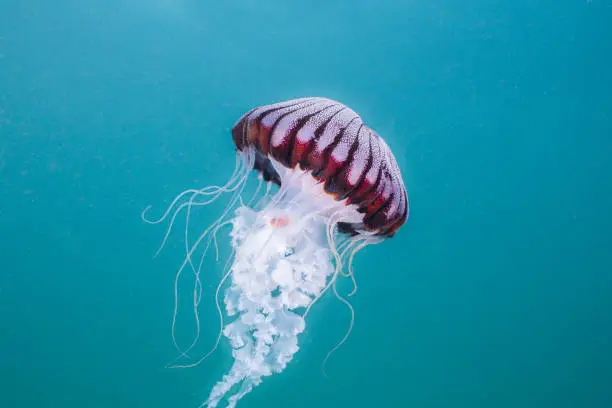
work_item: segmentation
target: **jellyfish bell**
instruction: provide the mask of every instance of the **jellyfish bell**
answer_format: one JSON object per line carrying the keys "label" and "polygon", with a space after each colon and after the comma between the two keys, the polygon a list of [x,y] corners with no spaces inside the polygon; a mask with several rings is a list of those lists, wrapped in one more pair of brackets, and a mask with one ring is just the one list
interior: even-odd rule
{"label": "jellyfish bell", "polygon": [[232,136],[239,152],[253,150],[255,157],[254,168],[262,173],[265,180],[282,186],[279,170],[284,174],[291,170],[310,174],[323,188],[324,192],[346,205],[356,205],[356,209],[365,215],[358,223],[343,226],[353,232],[364,231],[374,231],[377,235],[392,236],[405,221],[408,215],[407,195],[396,160],[384,140],[375,132],[365,125],[357,113],[336,101],[324,98],[304,98],[260,107],[251,111],[238,120],[232,130]]}
{"label": "jellyfish bell", "polygon": [[[215,295],[220,318],[220,331],[212,353],[224,335],[230,342],[234,361],[229,371],[213,388],[203,405],[214,408],[225,398],[228,407],[232,407],[267,376],[282,371],[298,350],[298,336],[306,327],[305,318],[318,299],[329,289],[353,311],[349,303],[335,290],[339,275],[354,278],[352,264],[355,253],[364,247],[393,236],[408,218],[408,198],[397,162],[385,141],[364,123],[357,113],[341,103],[325,98],[303,98],[255,108],[240,118],[231,131],[237,154],[236,170],[225,185],[185,191],[176,198],[161,218],[147,222],[156,223],[169,219],[163,246],[179,213],[186,209],[185,259],[176,276],[175,293],[178,297],[178,281],[187,268],[195,274],[196,290],[193,299],[197,332],[191,344],[185,348],[179,347],[173,332],[173,337],[182,357],[186,357],[198,340],[200,327],[197,311],[201,298],[202,285],[200,279],[203,258],[212,244],[217,245],[216,232],[224,226],[230,224],[232,253]],[[189,213],[196,207],[209,204],[224,194],[232,194],[224,212],[191,244],[188,238]],[[258,171],[261,182],[252,199],[246,205],[242,199],[248,175],[253,170]],[[218,305],[222,286],[226,286],[223,296],[225,316]],[[266,185],[265,192],[260,194],[262,182]],[[272,184],[279,189],[271,194]],[[175,319],[179,304],[175,301]],[[181,367],[198,365],[199,361]],[[199,248],[199,262],[195,255]]]}

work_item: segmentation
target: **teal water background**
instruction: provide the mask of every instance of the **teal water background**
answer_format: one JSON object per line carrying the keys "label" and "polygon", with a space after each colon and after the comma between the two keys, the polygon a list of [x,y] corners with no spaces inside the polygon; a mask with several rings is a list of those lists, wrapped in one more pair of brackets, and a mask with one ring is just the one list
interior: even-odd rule
{"label": "teal water background", "polygon": [[[283,374],[265,379],[238,407],[540,407],[612,407],[612,74],[612,2],[608,0],[341,1],[65,0],[0,0],[0,407],[197,407],[230,364],[230,348],[225,344],[197,369],[173,370],[164,368],[176,355],[170,336],[174,275],[184,256],[180,232],[173,234],[164,253],[152,260],[165,228],[144,225],[139,214],[149,203],[158,215],[180,190],[225,182],[235,164],[229,129],[240,115],[255,106],[301,96],[327,96],[348,104],[388,141],[402,168],[411,201],[410,219],[394,239],[360,252],[355,262],[359,291],[351,300],[357,315],[352,336],[327,364],[328,379],[321,374],[322,359],[344,334],[350,320],[348,310],[330,295],[313,310],[299,352]],[[204,294],[200,353],[214,344],[218,324],[212,297],[221,269],[210,260]],[[203,228],[220,214],[214,210],[200,212],[198,224]],[[221,240],[222,251],[229,252],[228,240]]]}

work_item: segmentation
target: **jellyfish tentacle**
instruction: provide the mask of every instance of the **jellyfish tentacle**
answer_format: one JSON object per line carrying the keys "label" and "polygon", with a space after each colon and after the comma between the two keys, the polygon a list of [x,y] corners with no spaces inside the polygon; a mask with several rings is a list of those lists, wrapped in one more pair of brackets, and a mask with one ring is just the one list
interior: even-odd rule
{"label": "jellyfish tentacle", "polygon": [[[246,175],[239,179],[238,189],[232,189],[233,193],[232,197],[221,216],[216,219],[205,231],[201,233],[197,240],[187,252],[183,265],[176,274],[174,294],[175,297],[172,321],[172,334],[173,342],[177,350],[182,356],[187,357],[186,352],[181,349],[176,339],[176,321],[178,314],[178,301],[179,297],[178,290],[178,282],[185,265],[190,265],[195,275],[196,282],[199,282],[199,275],[202,267],[203,261],[211,242],[210,233],[220,224],[221,224],[227,215],[235,205],[246,184]],[[197,269],[193,266],[191,259],[192,254],[199,246],[199,245],[207,236],[208,238],[203,253],[200,259],[200,263]],[[253,156],[249,154],[242,156],[245,163],[244,168],[248,168],[248,164]],[[192,344],[185,350],[190,350],[196,345],[192,340]],[[199,337],[199,329],[195,337]],[[197,315],[197,306],[195,306],[196,312]]]}
{"label": "jellyfish tentacle", "polygon": [[355,311],[353,307],[350,302],[338,293],[337,289],[336,282],[333,283],[332,289],[335,295],[340,301],[346,305],[350,312],[350,321],[349,326],[345,334],[341,340],[328,352],[322,363],[322,370],[323,374],[327,377],[326,369],[325,368],[328,361],[332,354],[338,350],[348,339],[353,329],[355,320]]}
{"label": "jellyfish tentacle", "polygon": [[[231,273],[231,269],[229,269],[229,264],[231,257],[226,264],[226,271],[223,276],[216,288],[215,295],[215,305],[218,313],[220,326],[217,338],[215,342],[213,347],[202,357],[196,362],[191,364],[179,365],[169,365],[168,368],[189,368],[194,367],[198,365],[212,355],[217,348],[219,344],[222,337],[224,322],[223,313],[220,306],[219,299],[219,293],[221,288]],[[174,359],[174,361],[178,360],[182,356],[179,356]]]}

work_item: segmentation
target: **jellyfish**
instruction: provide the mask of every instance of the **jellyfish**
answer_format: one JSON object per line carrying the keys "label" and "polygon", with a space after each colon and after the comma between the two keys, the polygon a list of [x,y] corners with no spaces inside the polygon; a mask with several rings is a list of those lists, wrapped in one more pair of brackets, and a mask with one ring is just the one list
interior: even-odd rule
{"label": "jellyfish", "polygon": [[[352,264],[355,254],[367,245],[379,243],[393,236],[405,222],[409,212],[408,197],[397,162],[387,143],[349,107],[328,98],[309,97],[257,107],[243,115],[232,128],[231,133],[236,149],[236,163],[234,171],[225,185],[186,190],[179,194],[160,218],[151,221],[145,216],[150,207],[143,212],[143,219],[150,223],[169,222],[160,250],[164,246],[179,212],[186,211],[185,234],[185,258],[177,273],[175,283],[175,309],[172,327],[174,343],[182,357],[191,359],[190,353],[199,338],[200,326],[197,310],[202,297],[201,272],[204,258],[211,245],[218,251],[217,231],[230,225],[231,253],[215,292],[215,300],[219,317],[219,333],[213,349],[198,361],[172,366],[188,367],[197,365],[214,351],[224,336],[231,346],[233,361],[230,369],[213,387],[202,406],[217,407],[224,399],[230,408],[262,382],[263,378],[283,371],[299,349],[298,338],[306,327],[306,318],[312,308],[329,289],[351,310],[351,322],[345,336],[330,353],[345,341],[353,324],[354,312],[346,298],[339,293],[335,285],[340,277],[351,278],[354,284],[353,294],[357,287]],[[195,283],[193,298],[197,334],[188,347],[180,347],[175,336],[179,278],[189,270]],[[198,207],[209,205],[222,196],[229,197],[223,213],[190,243],[188,232],[190,214]],[[243,199],[248,178],[253,169],[259,181],[247,204]]]}

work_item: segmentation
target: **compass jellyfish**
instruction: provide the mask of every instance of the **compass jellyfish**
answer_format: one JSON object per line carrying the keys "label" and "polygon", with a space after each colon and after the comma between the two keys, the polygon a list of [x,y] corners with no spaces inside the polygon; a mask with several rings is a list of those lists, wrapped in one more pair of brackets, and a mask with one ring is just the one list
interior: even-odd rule
{"label": "compass jellyfish", "polygon": [[[219,334],[212,350],[198,361],[173,366],[178,367],[195,366],[213,352],[224,336],[231,346],[233,359],[232,367],[213,388],[203,406],[214,408],[223,400],[231,408],[267,376],[282,372],[298,350],[298,337],[305,329],[307,315],[319,299],[330,289],[351,311],[351,324],[344,338],[330,353],[345,341],[352,327],[354,314],[349,302],[337,292],[336,284],[340,276],[351,278],[356,289],[352,264],[355,254],[364,247],[392,237],[405,222],[409,212],[408,197],[396,159],[385,141],[362,121],[357,113],[341,103],[325,98],[314,97],[291,100],[255,108],[242,116],[231,130],[236,150],[236,164],[233,173],[225,185],[186,190],[176,197],[162,216],[154,221],[145,217],[149,207],[142,214],[143,220],[154,224],[167,222],[168,226],[160,250],[166,242],[179,213],[185,210],[185,258],[176,275],[172,336],[181,358],[192,359],[189,355],[200,335],[200,321],[197,310],[202,296],[201,272],[204,256],[211,245],[218,250],[217,231],[230,225],[231,253],[215,293],[220,322]],[[195,313],[195,335],[189,347],[180,347],[176,339],[175,325],[179,306],[179,281],[187,271],[194,283],[193,300],[189,299]],[[220,217],[190,241],[188,231],[190,218],[197,208],[211,204],[221,196],[227,197],[227,203]],[[256,170],[258,184],[247,204],[243,201],[250,172]]]}

